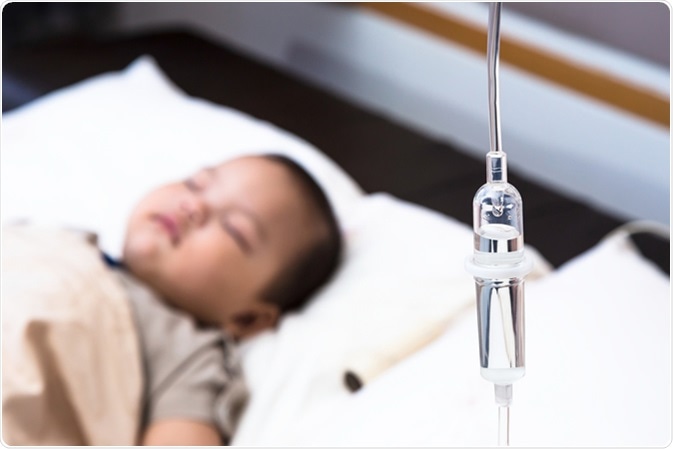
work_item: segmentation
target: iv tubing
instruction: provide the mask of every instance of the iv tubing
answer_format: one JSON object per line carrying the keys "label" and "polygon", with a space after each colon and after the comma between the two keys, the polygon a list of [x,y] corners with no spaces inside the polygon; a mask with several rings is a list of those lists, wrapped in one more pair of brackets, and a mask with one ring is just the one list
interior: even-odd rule
{"label": "iv tubing", "polygon": [[498,406],[498,420],[499,424],[498,441],[498,446],[509,446],[509,415],[510,411],[508,406]]}
{"label": "iv tubing", "polygon": [[[489,4],[488,41],[487,51],[488,73],[489,116],[490,128],[490,152],[487,156],[487,182],[507,181],[506,159],[504,153],[501,149],[501,133],[499,111],[498,67],[499,66],[500,22],[501,2],[494,2]],[[512,400],[512,384],[495,384],[495,397],[499,410],[499,445],[509,446],[509,406]]]}
{"label": "iv tubing", "polygon": [[499,50],[500,42],[499,38],[500,30],[500,22],[501,2],[496,2],[489,5],[489,27],[487,51],[487,55],[489,79],[488,91],[489,99],[490,142],[491,151],[497,153],[501,151],[501,139],[499,109],[498,75],[499,57]]}

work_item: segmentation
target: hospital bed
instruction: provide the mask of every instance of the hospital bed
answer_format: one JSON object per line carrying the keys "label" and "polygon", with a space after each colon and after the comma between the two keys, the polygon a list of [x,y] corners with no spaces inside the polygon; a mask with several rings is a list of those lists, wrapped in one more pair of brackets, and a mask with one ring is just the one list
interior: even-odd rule
{"label": "hospital bed", "polygon": [[[459,145],[433,139],[251,57],[187,31],[177,30],[111,39],[73,39],[17,48],[3,54],[3,138],[2,169],[3,221],[22,216],[99,231],[103,248],[118,253],[125,212],[141,190],[217,159],[269,149],[286,152],[304,163],[327,189],[341,219],[347,246],[343,265],[334,280],[302,311],[285,317],[276,331],[268,332],[243,345],[242,354],[252,396],[233,443],[244,445],[429,445],[454,446],[495,444],[496,417],[490,385],[479,378],[473,282],[461,264],[471,249],[472,197],[484,180],[484,162],[467,154]],[[526,445],[659,445],[671,439],[669,239],[641,227],[631,232],[625,222],[575,198],[555,192],[510,170],[510,180],[524,198],[525,240],[537,263],[527,289],[528,375],[518,384],[512,413],[512,443]]]}

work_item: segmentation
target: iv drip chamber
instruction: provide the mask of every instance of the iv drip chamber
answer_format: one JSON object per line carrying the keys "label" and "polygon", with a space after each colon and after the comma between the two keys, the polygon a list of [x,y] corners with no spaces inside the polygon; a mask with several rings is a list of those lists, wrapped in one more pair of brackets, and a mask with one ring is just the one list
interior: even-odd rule
{"label": "iv drip chamber", "polygon": [[479,265],[502,268],[519,264],[524,259],[522,198],[517,189],[506,181],[506,155],[501,152],[488,152],[487,157],[487,181],[476,193],[473,200],[474,262]]}
{"label": "iv drip chamber", "polygon": [[532,269],[532,259],[525,254],[524,248],[522,199],[517,189],[507,182],[506,155],[502,152],[488,152],[487,157],[487,181],[476,193],[473,200],[473,215],[474,249],[472,256],[466,260],[466,269],[475,277],[479,329],[481,376],[498,386],[496,394],[504,405],[512,399],[505,399],[506,386],[525,376],[524,294],[524,278]]}

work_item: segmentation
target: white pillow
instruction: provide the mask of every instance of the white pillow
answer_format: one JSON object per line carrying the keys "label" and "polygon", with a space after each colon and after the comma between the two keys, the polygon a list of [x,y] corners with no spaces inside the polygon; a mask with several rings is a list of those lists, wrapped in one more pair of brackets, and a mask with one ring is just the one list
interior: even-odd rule
{"label": "white pillow", "polygon": [[140,58],[123,71],[103,74],[49,94],[21,108],[3,115],[2,144],[2,222],[18,217],[88,228],[100,234],[102,248],[116,256],[120,254],[127,217],[139,197],[157,185],[185,177],[198,168],[244,154],[271,152],[287,154],[306,167],[325,189],[339,215],[345,214],[350,204],[362,195],[362,191],[348,175],[325,155],[303,140],[268,123],[256,119],[238,111],[185,95],[166,78],[150,57]]}

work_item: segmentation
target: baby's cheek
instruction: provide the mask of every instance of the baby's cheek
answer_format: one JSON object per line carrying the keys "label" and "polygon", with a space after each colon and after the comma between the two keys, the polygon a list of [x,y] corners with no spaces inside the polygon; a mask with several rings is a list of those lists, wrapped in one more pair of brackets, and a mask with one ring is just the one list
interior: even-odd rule
{"label": "baby's cheek", "polygon": [[217,288],[225,288],[232,280],[239,276],[239,272],[244,262],[242,253],[235,245],[222,236],[221,233],[211,233],[205,232],[191,236],[182,243],[172,255],[173,272],[180,275],[182,280],[189,282],[194,290]]}

